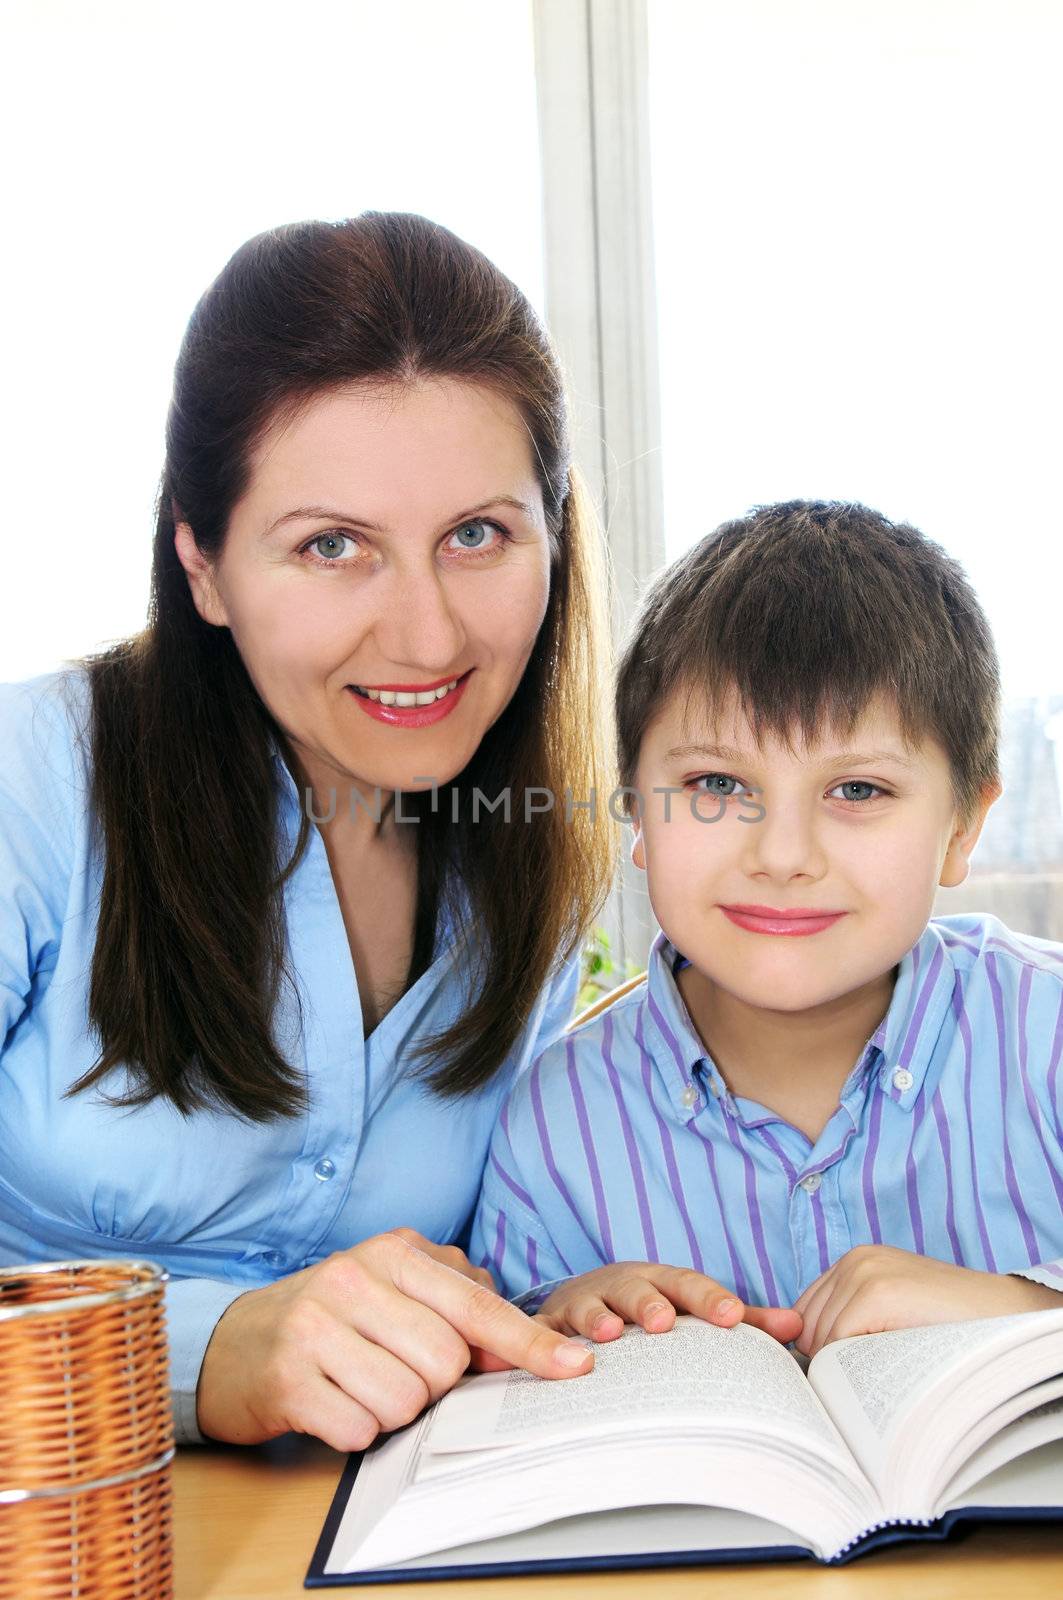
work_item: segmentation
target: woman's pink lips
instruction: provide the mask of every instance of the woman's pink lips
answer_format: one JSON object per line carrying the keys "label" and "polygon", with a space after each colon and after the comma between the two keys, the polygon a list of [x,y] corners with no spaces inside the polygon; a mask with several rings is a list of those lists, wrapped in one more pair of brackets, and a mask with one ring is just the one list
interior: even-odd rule
{"label": "woman's pink lips", "polygon": [[367,714],[384,723],[407,728],[421,728],[438,722],[452,711],[460,699],[471,676],[471,668],[465,675],[459,679],[455,688],[433,704],[423,706],[403,707],[381,704],[355,692],[353,688],[348,688],[351,697]]}
{"label": "woman's pink lips", "polygon": [[819,932],[831,926],[847,913],[842,912],[821,916],[797,916],[789,918],[775,918],[759,916],[721,906],[720,908],[733,923],[751,932],[789,936],[802,936]]}

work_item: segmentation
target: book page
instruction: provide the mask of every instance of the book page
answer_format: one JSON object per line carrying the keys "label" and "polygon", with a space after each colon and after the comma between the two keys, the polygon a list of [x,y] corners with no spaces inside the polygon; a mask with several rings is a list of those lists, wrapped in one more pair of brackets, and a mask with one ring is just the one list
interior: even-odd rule
{"label": "book page", "polygon": [[808,1380],[836,1422],[865,1472],[885,1494],[884,1470],[888,1461],[891,1443],[913,1411],[923,1407],[989,1361],[1055,1330],[1063,1332],[1063,1314],[1047,1311],[951,1323],[942,1323],[858,1336],[825,1346],[810,1363]]}
{"label": "book page", "polygon": [[838,1435],[791,1354],[769,1335],[743,1324],[723,1330],[692,1316],[680,1316],[670,1332],[652,1335],[632,1326],[616,1341],[595,1346],[595,1368],[587,1375],[554,1383],[519,1371],[481,1375],[454,1390],[440,1402],[424,1447],[434,1454],[505,1447],[535,1438],[561,1439],[606,1431],[655,1430],[666,1422],[692,1430],[709,1431],[738,1424],[774,1435],[784,1432],[815,1437],[833,1454],[847,1455]]}
{"label": "book page", "polygon": [[[962,1497],[969,1497],[974,1486],[1014,1459],[1047,1443],[1063,1439],[1063,1398],[1060,1394],[1063,1379],[1037,1386],[1037,1390],[1049,1396],[1001,1429],[970,1457],[942,1497],[942,1511]],[[1063,1505],[1063,1478],[1057,1484],[1054,1504]]]}
{"label": "book page", "polygon": [[550,1523],[574,1513],[611,1513],[621,1507],[691,1504],[780,1519],[819,1552],[839,1548],[875,1517],[877,1500],[791,1354],[769,1336],[744,1325],[725,1330],[684,1315],[668,1333],[652,1335],[630,1327],[619,1340],[595,1347],[596,1367],[584,1377],[552,1382],[517,1371],[468,1377],[428,1413],[423,1431],[369,1453],[361,1471],[364,1512],[348,1516],[336,1560],[344,1569],[376,1567]]}
{"label": "book page", "polygon": [[935,1483],[945,1505],[951,1492],[951,1486],[966,1463],[971,1461],[987,1442],[1007,1431],[1012,1423],[1052,1401],[1063,1400],[1063,1373],[1044,1382],[1036,1383],[1009,1396],[1007,1400],[980,1415],[951,1447],[943,1459]]}
{"label": "book page", "polygon": [[[419,1569],[456,1566],[462,1568],[509,1562],[574,1561],[608,1555],[613,1561],[625,1557],[667,1556],[693,1550],[733,1550],[739,1560],[747,1550],[812,1550],[788,1527],[744,1513],[711,1507],[651,1506],[565,1517],[551,1523],[462,1545],[443,1548],[395,1564],[416,1578]],[[342,1524],[324,1570],[329,1574],[362,1570]],[[348,1563],[343,1559],[346,1548],[353,1552]]]}

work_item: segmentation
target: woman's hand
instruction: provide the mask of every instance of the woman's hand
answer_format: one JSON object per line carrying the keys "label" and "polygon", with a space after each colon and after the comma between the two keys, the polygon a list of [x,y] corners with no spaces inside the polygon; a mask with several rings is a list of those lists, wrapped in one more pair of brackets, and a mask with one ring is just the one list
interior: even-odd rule
{"label": "woman's hand", "polygon": [[829,1342],[856,1335],[927,1324],[963,1320],[1063,1306],[1063,1293],[1022,1277],[978,1271],[887,1246],[863,1245],[850,1250],[804,1290],[793,1308],[804,1317],[804,1328],[796,1347],[810,1357]]}
{"label": "woman's hand", "polygon": [[219,1320],[204,1357],[197,1392],[197,1420],[204,1435],[233,1443],[255,1443],[291,1430],[315,1435],[339,1450],[364,1450],[379,1433],[402,1426],[450,1389],[468,1368],[472,1353],[549,1378],[573,1377],[592,1368],[593,1354],[532,1319],[494,1293],[489,1273],[471,1266],[460,1249],[436,1246],[409,1229],[401,1228],[373,1238],[234,1301]]}
{"label": "woman's hand", "polygon": [[638,1325],[648,1332],[663,1332],[673,1327],[677,1311],[689,1312],[722,1327],[744,1321],[787,1343],[801,1332],[802,1318],[792,1309],[750,1307],[712,1279],[692,1269],[632,1261],[605,1265],[558,1286],[544,1303],[536,1319],[557,1332],[580,1334],[601,1342],[619,1338],[627,1321]]}

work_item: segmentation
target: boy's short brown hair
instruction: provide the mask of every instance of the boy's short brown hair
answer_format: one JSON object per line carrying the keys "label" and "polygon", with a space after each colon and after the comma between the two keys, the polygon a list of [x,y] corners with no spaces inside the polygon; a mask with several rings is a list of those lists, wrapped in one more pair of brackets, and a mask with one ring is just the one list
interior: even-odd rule
{"label": "boy's short brown hair", "polygon": [[877,693],[895,703],[903,737],[910,748],[932,735],[948,755],[958,813],[965,824],[972,818],[984,788],[999,782],[1000,683],[997,654],[988,621],[960,564],[919,531],[856,503],[795,501],[760,507],[719,527],[659,575],[645,597],[619,662],[615,699],[621,784],[632,787],[644,731],[676,691],[686,695],[688,710],[699,702],[716,721],[734,692],[759,743],[767,730],[794,751],[795,731],[813,744],[826,723],[846,738]]}

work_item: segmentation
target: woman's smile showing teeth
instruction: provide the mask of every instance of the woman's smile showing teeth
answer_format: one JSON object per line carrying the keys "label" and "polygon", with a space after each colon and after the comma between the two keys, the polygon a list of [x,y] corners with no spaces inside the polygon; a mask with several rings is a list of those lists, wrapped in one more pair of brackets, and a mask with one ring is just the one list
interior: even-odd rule
{"label": "woman's smile showing teeth", "polygon": [[453,709],[461,698],[471,673],[471,669],[460,676],[424,685],[348,685],[350,690],[362,708],[378,720],[405,727],[420,727],[439,720]]}
{"label": "woman's smile showing teeth", "polygon": [[355,685],[355,692],[366,695],[371,699],[387,705],[396,704],[400,706],[421,705],[428,705],[441,698],[456,687],[457,678],[438,688],[415,692],[373,688],[365,688]]}

